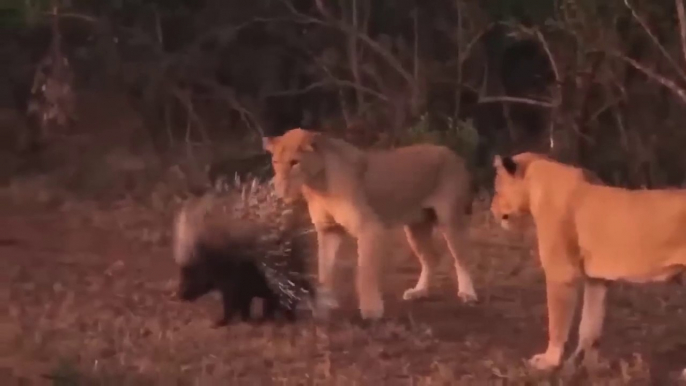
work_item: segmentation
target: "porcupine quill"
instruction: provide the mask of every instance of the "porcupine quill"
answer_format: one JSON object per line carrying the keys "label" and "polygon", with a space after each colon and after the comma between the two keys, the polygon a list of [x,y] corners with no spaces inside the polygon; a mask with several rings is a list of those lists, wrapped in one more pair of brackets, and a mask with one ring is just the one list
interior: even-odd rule
{"label": "porcupine quill", "polygon": [[305,240],[298,240],[312,229],[298,229],[293,223],[293,209],[276,195],[272,183],[260,183],[255,179],[248,183],[242,183],[237,176],[233,186],[240,190],[240,201],[233,206],[233,215],[238,219],[246,219],[258,223],[262,232],[258,237],[255,250],[249,252],[254,261],[258,263],[262,269],[269,286],[277,293],[280,303],[286,307],[293,307],[312,296],[304,268],[305,262],[305,248],[297,245],[304,244]]}

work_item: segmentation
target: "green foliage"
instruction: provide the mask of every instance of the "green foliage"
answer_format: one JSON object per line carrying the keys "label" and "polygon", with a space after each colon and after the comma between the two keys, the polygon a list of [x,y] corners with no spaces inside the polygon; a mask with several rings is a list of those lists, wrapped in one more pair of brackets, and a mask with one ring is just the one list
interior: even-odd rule
{"label": "green foliage", "polygon": [[482,6],[493,19],[497,21],[515,21],[540,25],[550,18],[554,15],[556,0],[488,0],[483,2]]}
{"label": "green foliage", "polygon": [[473,175],[474,180],[478,186],[489,186],[492,182],[492,171],[490,165],[477,165],[477,150],[480,140],[479,134],[471,119],[461,121],[448,118],[448,127],[444,130],[440,130],[430,127],[427,114],[424,114],[416,124],[405,131],[399,141],[401,145],[406,145],[420,143],[432,143],[447,146],[461,156],[462,156]]}
{"label": "green foliage", "polygon": [[2,0],[0,3],[0,28],[19,28],[32,25],[40,19],[43,13],[49,9],[50,4],[50,0]]}
{"label": "green foliage", "polygon": [[432,143],[447,146],[465,158],[471,166],[475,158],[476,150],[479,140],[479,135],[474,125],[472,120],[460,121],[449,118],[447,130],[438,130],[434,129],[429,126],[427,114],[424,114],[415,125],[407,129],[400,141],[402,144],[423,143]]}
{"label": "green foliage", "polygon": [[476,147],[479,142],[479,134],[474,126],[472,120],[460,121],[448,118],[448,130],[437,130],[430,127],[427,114],[424,114],[415,125],[409,128],[401,140],[402,144],[421,143],[433,143],[447,146],[455,151],[466,159],[470,160],[474,158]]}
{"label": "green foliage", "polygon": [[61,359],[58,363],[48,376],[54,386],[75,386],[80,384],[81,377],[74,363],[65,359]]}

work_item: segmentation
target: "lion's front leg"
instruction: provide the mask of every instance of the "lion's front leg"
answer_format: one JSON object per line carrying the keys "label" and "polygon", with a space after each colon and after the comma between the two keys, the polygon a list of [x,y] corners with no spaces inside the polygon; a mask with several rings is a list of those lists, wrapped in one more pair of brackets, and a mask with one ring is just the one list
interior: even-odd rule
{"label": "lion's front leg", "polygon": [[324,229],[317,229],[318,255],[318,275],[319,287],[316,292],[316,310],[321,315],[327,315],[329,310],[339,307],[334,294],[334,282],[335,264],[343,239],[343,233],[334,230]]}
{"label": "lion's front leg", "polygon": [[546,282],[549,338],[547,350],[543,353],[535,355],[529,360],[530,365],[535,368],[541,370],[549,370],[558,367],[561,363],[564,347],[567,340],[577,298],[574,281],[564,281],[560,282],[553,279],[547,278]]}
{"label": "lion's front leg", "polygon": [[360,304],[360,311],[363,319],[378,319],[382,317],[384,312],[384,306],[379,282],[380,274],[381,260],[385,258],[387,242],[387,233],[380,229],[378,230],[364,230],[358,238],[358,250],[357,285],[357,291]]}
{"label": "lion's front leg", "polygon": [[568,362],[574,364],[579,357],[583,355],[583,361],[590,365],[595,358],[595,347],[602,333],[603,322],[605,315],[605,305],[607,290],[607,283],[598,280],[586,279],[584,287],[584,292],[582,313],[579,328],[579,335],[577,347]]}

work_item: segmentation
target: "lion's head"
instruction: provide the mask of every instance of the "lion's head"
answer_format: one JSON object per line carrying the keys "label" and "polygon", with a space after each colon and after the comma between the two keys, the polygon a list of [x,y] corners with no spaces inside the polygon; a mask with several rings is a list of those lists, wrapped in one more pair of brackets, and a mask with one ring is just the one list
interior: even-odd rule
{"label": "lion's head", "polygon": [[[527,152],[510,157],[495,156],[494,165],[496,173],[494,186],[495,192],[491,205],[491,212],[504,228],[509,229],[513,220],[522,214],[531,212],[534,207],[541,208],[541,203],[545,202],[548,210],[550,205],[560,205],[564,206],[569,194],[581,182],[593,184],[602,184],[600,178],[592,171],[579,167],[559,163],[542,154]],[[547,194],[540,193],[547,190]]]}
{"label": "lion's head", "polygon": [[286,201],[290,203],[298,199],[301,194],[301,190],[304,185],[314,186],[322,182],[325,165],[324,155],[319,150],[322,140],[321,134],[303,129],[297,128],[287,131],[283,136],[263,138],[263,146],[272,156],[272,164],[274,171],[274,184],[276,192]]}
{"label": "lion's head", "polygon": [[490,209],[493,215],[500,223],[503,228],[509,229],[511,217],[520,215],[529,211],[529,197],[522,167],[511,157],[503,157],[496,155],[494,161],[494,165],[496,173],[494,186],[495,192]]}

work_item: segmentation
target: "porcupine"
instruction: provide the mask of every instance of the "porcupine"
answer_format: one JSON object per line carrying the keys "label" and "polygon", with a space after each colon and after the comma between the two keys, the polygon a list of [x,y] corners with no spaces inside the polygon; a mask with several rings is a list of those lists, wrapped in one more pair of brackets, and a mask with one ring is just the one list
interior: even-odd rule
{"label": "porcupine", "polygon": [[314,300],[314,292],[306,273],[307,229],[297,220],[292,208],[276,196],[271,185],[254,180],[250,183],[236,182],[235,187],[227,194],[210,193],[200,198],[188,200],[177,214],[174,226],[174,259],[180,268],[180,277],[177,295],[181,300],[192,301],[216,289],[221,293],[223,305],[223,315],[214,325],[221,326],[228,324],[237,310],[244,321],[251,320],[250,310],[251,300],[256,297],[262,298],[264,306],[263,316],[265,320],[274,319],[279,312],[289,321],[294,321],[296,308],[304,302]]}

